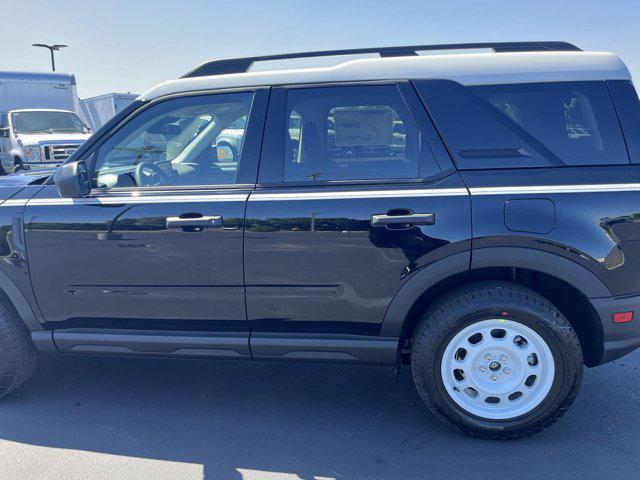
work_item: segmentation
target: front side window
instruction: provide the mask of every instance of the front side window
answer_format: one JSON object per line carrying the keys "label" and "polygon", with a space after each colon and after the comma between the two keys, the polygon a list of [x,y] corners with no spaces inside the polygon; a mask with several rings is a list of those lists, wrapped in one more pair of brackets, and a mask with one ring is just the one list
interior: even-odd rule
{"label": "front side window", "polygon": [[165,101],[144,111],[119,130],[98,149],[94,177],[94,187],[100,188],[199,185],[220,185],[236,183],[240,162],[247,121],[253,96],[251,92],[188,97]]}
{"label": "front side window", "polygon": [[288,91],[287,103],[287,130],[285,134],[285,181],[312,181],[387,179],[415,178],[419,176],[419,130],[395,85],[358,86],[307,88]]}
{"label": "front side window", "polygon": [[14,134],[71,133],[87,133],[89,130],[76,114],[72,112],[50,111],[26,111],[12,113],[12,122]]}

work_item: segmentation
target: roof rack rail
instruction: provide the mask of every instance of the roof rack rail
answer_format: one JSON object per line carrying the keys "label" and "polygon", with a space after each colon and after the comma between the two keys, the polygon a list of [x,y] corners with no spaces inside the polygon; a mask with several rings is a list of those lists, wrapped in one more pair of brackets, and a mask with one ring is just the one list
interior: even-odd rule
{"label": "roof rack rail", "polygon": [[364,54],[371,53],[376,53],[383,57],[416,56],[419,51],[455,50],[488,48],[498,52],[549,51],[581,51],[581,49],[570,43],[554,41],[534,41],[530,42],[489,42],[473,43],[405,46],[334,50],[280,54],[220,60],[207,62],[184,75],[180,78],[186,78],[247,72],[255,62],[304,58]]}

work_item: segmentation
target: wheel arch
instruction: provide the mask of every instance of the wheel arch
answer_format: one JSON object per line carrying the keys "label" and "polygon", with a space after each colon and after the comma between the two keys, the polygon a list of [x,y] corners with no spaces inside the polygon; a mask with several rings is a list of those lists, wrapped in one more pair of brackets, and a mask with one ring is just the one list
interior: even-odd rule
{"label": "wheel arch", "polygon": [[565,315],[576,331],[580,340],[586,365],[598,365],[603,352],[603,331],[599,316],[588,299],[611,296],[609,289],[593,272],[571,260],[550,252],[520,247],[497,247],[474,250],[472,260],[469,252],[464,252],[448,257],[429,266],[418,273],[397,292],[387,310],[381,327],[380,336],[399,337],[400,348],[406,347],[416,325],[424,310],[434,301],[442,295],[453,289],[468,283],[480,280],[504,280],[526,286],[546,297]]}
{"label": "wheel arch", "polygon": [[40,331],[44,330],[34,311],[25,296],[19,288],[4,272],[0,271],[0,294],[4,294],[12,304],[16,310],[20,318],[30,331]]}

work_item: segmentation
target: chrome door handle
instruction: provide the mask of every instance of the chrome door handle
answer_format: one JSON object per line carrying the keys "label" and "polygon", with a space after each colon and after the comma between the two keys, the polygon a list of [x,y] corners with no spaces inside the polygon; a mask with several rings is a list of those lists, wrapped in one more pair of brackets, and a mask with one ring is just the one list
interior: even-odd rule
{"label": "chrome door handle", "polygon": [[166,229],[181,229],[190,228],[200,230],[208,228],[221,228],[223,224],[223,218],[219,215],[210,216],[188,217],[184,216],[174,217],[166,217]]}
{"label": "chrome door handle", "polygon": [[431,225],[435,224],[435,213],[409,213],[411,214],[399,215],[377,214],[371,216],[371,222],[372,226],[401,225],[401,224],[420,225]]}

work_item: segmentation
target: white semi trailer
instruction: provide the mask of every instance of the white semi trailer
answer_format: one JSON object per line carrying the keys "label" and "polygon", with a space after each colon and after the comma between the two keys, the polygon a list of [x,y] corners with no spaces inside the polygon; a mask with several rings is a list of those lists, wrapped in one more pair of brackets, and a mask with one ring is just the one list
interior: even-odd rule
{"label": "white semi trailer", "polygon": [[53,166],[66,160],[90,135],[90,130],[78,116],[80,108],[74,75],[61,73],[16,72],[0,71],[0,162],[4,173],[11,173],[18,170]]}

